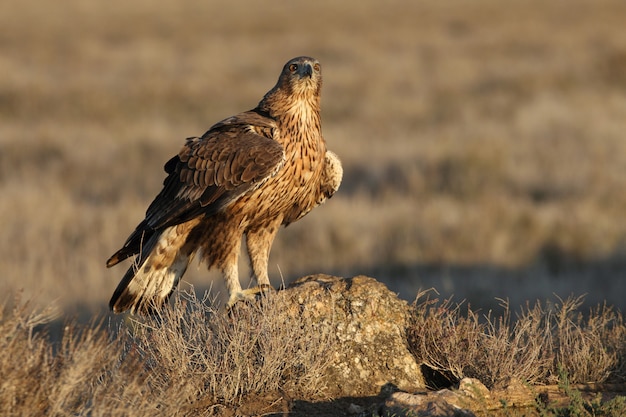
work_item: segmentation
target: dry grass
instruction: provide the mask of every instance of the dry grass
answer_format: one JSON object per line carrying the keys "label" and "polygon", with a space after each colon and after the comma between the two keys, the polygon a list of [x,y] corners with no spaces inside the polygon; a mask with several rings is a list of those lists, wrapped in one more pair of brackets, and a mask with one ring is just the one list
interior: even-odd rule
{"label": "dry grass", "polygon": [[216,304],[202,302],[189,295],[178,300],[177,308],[167,309],[160,316],[138,321],[129,319],[129,332],[123,325],[119,332],[96,323],[88,326],[67,323],[61,343],[53,344],[45,333],[33,332],[34,328],[50,319],[48,312],[36,312],[30,305],[17,302],[14,311],[4,310],[0,322],[3,337],[0,341],[0,372],[3,376],[0,388],[0,412],[4,415],[147,415],[218,415],[222,412],[240,407],[252,398],[262,397],[271,399],[268,404],[288,398],[326,399],[322,377],[329,356],[327,352],[333,349],[333,339],[314,323],[303,322],[284,313],[279,304],[268,298],[258,305],[238,306],[231,313],[218,312]]}
{"label": "dry grass", "polygon": [[[420,287],[434,286],[447,296],[453,293],[483,306],[497,297],[510,297],[514,304],[552,294],[587,293],[590,304],[605,300],[623,307],[626,224],[626,143],[623,139],[626,116],[626,36],[623,30],[624,3],[615,1],[596,3],[492,2],[358,2],[271,5],[249,2],[171,3],[158,6],[145,0],[84,3],[70,0],[60,9],[26,1],[1,5],[0,109],[0,216],[3,238],[0,244],[0,289],[7,295],[21,288],[43,306],[55,300],[66,313],[101,312],[122,271],[103,269],[103,261],[123,242],[161,186],[163,163],[179,149],[185,137],[200,134],[219,119],[254,106],[275,80],[282,63],[296,54],[314,54],[324,65],[323,110],[325,137],[344,162],[346,177],[339,194],[326,205],[279,234],[270,263],[275,285],[313,271],[352,275],[365,272],[383,279],[409,300]],[[189,272],[186,278],[198,287],[209,283],[203,270]]]}
{"label": "dry grass", "polygon": [[[220,310],[214,300],[198,300],[193,293],[179,295],[173,307],[152,318],[128,319],[121,326],[98,323],[88,325],[64,324],[62,341],[54,342],[40,327],[55,316],[52,311],[41,311],[17,299],[12,310],[3,308],[0,319],[0,375],[0,414],[8,416],[36,415],[41,416],[74,415],[86,416],[213,415],[219,416],[254,415],[285,410],[292,401],[313,402],[328,399],[329,388],[325,384],[325,370],[336,340],[321,324],[288,315],[279,297],[264,298],[254,305],[237,305],[230,313]],[[467,376],[478,378],[491,388],[502,388],[514,379],[533,384],[620,381],[626,379],[626,328],[621,315],[604,306],[592,311],[585,320],[579,316],[580,299],[570,299],[548,306],[526,307],[513,324],[507,305],[501,315],[489,314],[483,318],[469,308],[466,314],[448,301],[441,303],[421,295],[415,305],[413,320],[408,330],[409,344],[419,361],[443,374],[451,381]],[[568,396],[578,398],[574,388],[568,386]]]}
{"label": "dry grass", "polygon": [[[46,332],[34,331],[35,327],[46,323],[52,319],[50,311],[33,310],[29,303],[22,303],[18,301],[12,311],[3,306],[0,324],[3,336],[1,340],[0,372],[3,376],[0,392],[0,407],[3,415],[12,416],[41,415],[65,415],[73,413],[85,416],[90,409],[102,409],[105,397],[123,380],[128,382],[132,389],[133,378],[140,376],[137,372],[140,367],[137,362],[127,361],[120,363],[123,351],[123,344],[121,340],[109,340],[107,333],[99,326],[81,327],[67,323],[62,341],[53,346]],[[104,389],[110,383],[109,390]],[[121,374],[129,377],[121,378]]]}
{"label": "dry grass", "polygon": [[328,352],[333,350],[334,340],[317,323],[301,322],[299,317],[289,316],[274,298],[263,298],[259,305],[239,305],[229,312],[219,312],[214,302],[206,304],[196,299],[193,294],[187,294],[174,309],[167,309],[159,317],[134,322],[135,345],[151,371],[160,376],[154,386],[158,389],[174,390],[191,405],[200,398],[207,403],[233,407],[240,404],[245,396],[282,392],[289,396],[323,399],[325,388],[321,377],[328,360]]}
{"label": "dry grass", "polygon": [[497,315],[491,311],[483,315],[467,306],[455,305],[449,300],[441,302],[429,298],[427,293],[419,293],[414,306],[414,312],[409,331],[409,345],[420,362],[440,374],[451,383],[466,377],[477,378],[490,388],[505,388],[512,380],[530,384],[557,384],[565,371],[570,383],[582,383],[626,380],[626,325],[622,314],[605,305],[599,306],[584,316],[580,310],[584,298],[570,298],[545,305],[538,302],[532,307],[527,305],[513,321],[508,302],[502,302],[502,312]]}

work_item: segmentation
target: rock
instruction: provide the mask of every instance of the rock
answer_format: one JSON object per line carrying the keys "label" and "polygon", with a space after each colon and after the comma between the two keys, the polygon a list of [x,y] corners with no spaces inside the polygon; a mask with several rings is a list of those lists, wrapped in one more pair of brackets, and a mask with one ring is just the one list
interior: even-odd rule
{"label": "rock", "polygon": [[530,389],[519,381],[513,381],[503,390],[490,392],[479,380],[472,378],[463,378],[459,383],[458,388],[453,390],[445,389],[414,394],[402,392],[397,392],[390,395],[378,411],[378,415],[383,416],[393,415],[400,417],[406,416],[435,417],[470,417],[480,413],[480,415],[489,415],[505,406],[509,408],[514,407],[519,408],[533,406],[535,399]]}
{"label": "rock", "polygon": [[473,378],[464,378],[459,382],[458,393],[460,395],[477,402],[489,402],[491,399],[491,395],[489,389],[477,379]]}
{"label": "rock", "polygon": [[326,378],[332,396],[358,396],[379,395],[385,386],[394,386],[401,390],[412,391],[424,388],[424,381],[419,367],[407,346],[406,333],[409,311],[408,304],[400,299],[383,284],[372,278],[361,276],[350,278],[342,278],[325,275],[312,275],[297,280],[284,290],[276,293],[276,297],[283,297],[285,306],[291,309],[291,314],[299,314],[303,320],[309,320],[329,326],[337,342],[331,351],[327,352],[331,356]]}
{"label": "rock", "polygon": [[377,415],[384,416],[407,417],[475,417],[475,414],[467,409],[462,408],[446,399],[452,392],[448,390],[441,390],[435,394],[431,392],[419,394],[412,394],[400,392],[391,395],[380,409]]}
{"label": "rock", "polygon": [[532,392],[528,384],[523,383],[518,380],[510,380],[503,390],[494,391],[491,398],[495,398],[500,404],[505,403],[509,407],[515,408],[528,407],[536,404],[536,399],[535,401],[536,394]]}
{"label": "rock", "polygon": [[460,381],[458,389],[454,390],[443,389],[438,391],[413,394],[398,392],[391,395],[381,409],[381,415],[409,416],[436,417],[471,417],[476,415],[470,410],[490,410],[491,396],[490,392],[478,379],[465,378]]}

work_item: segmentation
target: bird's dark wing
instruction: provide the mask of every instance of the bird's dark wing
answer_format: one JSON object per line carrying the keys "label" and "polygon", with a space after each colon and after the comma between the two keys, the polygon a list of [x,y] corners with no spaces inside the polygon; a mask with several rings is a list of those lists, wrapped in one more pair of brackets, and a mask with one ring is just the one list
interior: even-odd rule
{"label": "bird's dark wing", "polygon": [[107,261],[107,266],[111,266],[130,256],[139,253],[143,242],[158,230],[188,221],[200,215],[211,215],[219,211],[248,191],[258,186],[275,173],[284,162],[285,157],[283,147],[272,138],[275,127],[274,121],[254,111],[250,111],[224,120],[215,125],[201,137],[189,138],[177,156],[170,159],[164,166],[168,175],[164,181],[164,187],[147,209],[146,216],[130,236],[122,248]]}
{"label": "bird's dark wing", "polygon": [[245,126],[229,124],[212,129],[200,138],[190,138],[178,155],[170,160],[164,167],[168,175],[164,182],[164,188],[151,204],[146,213],[147,226],[157,229],[185,222],[201,214],[212,214],[220,210],[238,197],[267,179],[283,163],[284,155],[282,146],[275,141],[248,130]]}

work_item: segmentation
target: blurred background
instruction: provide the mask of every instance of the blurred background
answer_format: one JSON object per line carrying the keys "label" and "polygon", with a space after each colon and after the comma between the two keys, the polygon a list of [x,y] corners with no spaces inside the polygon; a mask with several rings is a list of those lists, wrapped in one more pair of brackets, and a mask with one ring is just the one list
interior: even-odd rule
{"label": "blurred background", "polygon": [[[161,187],[164,163],[180,149],[186,137],[200,135],[221,118],[252,108],[274,84],[284,63],[293,56],[311,55],[323,62],[323,130],[328,144],[343,160],[345,175],[341,189],[331,201],[279,233],[271,255],[270,270],[275,286],[312,273],[374,276],[411,302],[419,289],[434,288],[441,294],[486,310],[498,305],[498,298],[509,298],[514,308],[528,301],[585,294],[589,306],[605,300],[623,310],[626,304],[626,3],[622,1],[385,1],[363,0],[299,2],[215,1],[156,2],[144,0],[37,2],[29,0],[0,3],[0,294],[8,302],[17,294],[40,306],[57,305],[65,315],[82,318],[107,311],[107,302],[128,264],[106,270],[104,261],[121,246]],[[220,277],[193,265],[181,286],[225,296]]]}

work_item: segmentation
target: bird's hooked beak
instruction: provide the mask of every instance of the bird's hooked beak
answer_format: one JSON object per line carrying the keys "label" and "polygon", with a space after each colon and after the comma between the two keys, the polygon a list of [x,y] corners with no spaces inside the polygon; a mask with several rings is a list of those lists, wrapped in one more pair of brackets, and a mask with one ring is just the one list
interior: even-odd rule
{"label": "bird's hooked beak", "polygon": [[307,77],[311,78],[313,73],[313,68],[311,63],[307,62],[298,67],[298,75],[302,78],[306,76]]}

